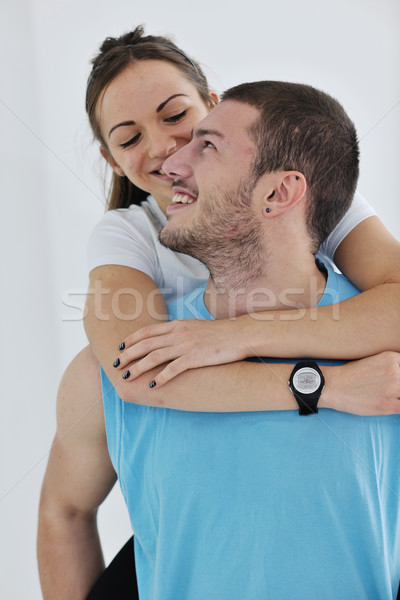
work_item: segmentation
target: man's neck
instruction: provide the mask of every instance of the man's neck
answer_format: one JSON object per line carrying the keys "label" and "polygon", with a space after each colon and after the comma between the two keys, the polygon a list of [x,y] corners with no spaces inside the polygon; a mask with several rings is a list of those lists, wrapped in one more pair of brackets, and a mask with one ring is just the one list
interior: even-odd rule
{"label": "man's neck", "polygon": [[224,268],[224,274],[213,272],[207,283],[204,299],[205,305],[214,318],[218,319],[235,317],[244,314],[269,310],[285,310],[299,308],[307,308],[316,306],[324,292],[326,283],[326,275],[318,267],[313,256],[309,252],[302,257],[296,256],[290,261],[274,261],[272,256],[264,270],[249,279],[247,271],[241,272],[237,265],[231,265],[231,269]]}

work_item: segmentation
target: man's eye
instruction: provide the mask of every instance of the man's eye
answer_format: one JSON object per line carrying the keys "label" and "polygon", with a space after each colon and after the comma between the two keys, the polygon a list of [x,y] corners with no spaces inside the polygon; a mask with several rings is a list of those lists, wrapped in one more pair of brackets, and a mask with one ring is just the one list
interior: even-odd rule
{"label": "man's eye", "polygon": [[127,142],[120,144],[122,148],[126,148],[135,144],[138,142],[141,136],[141,134],[137,134],[129,140]]}
{"label": "man's eye", "polygon": [[187,110],[185,110],[178,114],[165,119],[165,122],[170,122],[172,123],[180,121],[186,114],[187,112]]}
{"label": "man's eye", "polygon": [[211,142],[208,140],[204,140],[203,143],[203,147],[206,148],[216,149],[215,145]]}

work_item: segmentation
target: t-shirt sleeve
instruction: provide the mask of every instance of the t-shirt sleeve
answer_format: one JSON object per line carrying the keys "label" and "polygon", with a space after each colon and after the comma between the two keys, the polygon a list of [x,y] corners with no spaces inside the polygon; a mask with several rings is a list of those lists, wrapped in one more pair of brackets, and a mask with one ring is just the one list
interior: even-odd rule
{"label": "t-shirt sleeve", "polygon": [[136,213],[129,209],[107,211],[91,233],[88,244],[87,257],[89,272],[98,266],[109,265],[116,265],[125,266],[140,270],[155,280],[156,276],[156,267],[158,260],[149,224],[140,209]]}
{"label": "t-shirt sleeve", "polygon": [[375,216],[377,213],[360,193],[356,192],[350,207],[344,216],[326,240],[320,246],[319,251],[331,258],[332,261],[337,248],[350,231],[365,219],[371,216]]}

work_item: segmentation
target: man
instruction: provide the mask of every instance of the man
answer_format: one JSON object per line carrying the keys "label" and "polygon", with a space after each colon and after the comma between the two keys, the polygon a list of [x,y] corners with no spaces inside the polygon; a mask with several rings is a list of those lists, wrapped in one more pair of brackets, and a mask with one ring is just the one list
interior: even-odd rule
{"label": "man", "polygon": [[[141,598],[173,599],[238,598],[392,598],[399,578],[398,505],[398,417],[364,418],[316,409],[324,381],[316,365],[299,365],[303,370],[293,375],[291,384],[301,411],[315,413],[303,417],[296,411],[215,414],[186,412],[123,403],[103,377],[104,403],[109,450],[129,509],[136,536],[135,552]],[[353,194],[358,172],[358,153],[354,129],[341,107],[328,97],[304,85],[263,83],[235,87],[196,129],[191,143],[167,161],[164,168],[175,181],[175,205],[170,210],[170,220],[162,234],[163,243],[202,259],[211,270],[207,287],[170,307],[170,315],[209,318],[287,306],[287,297],[302,307],[337,301],[357,293],[351,284],[314,260],[314,251],[344,213]],[[98,415],[87,428],[77,426],[71,435],[85,439],[87,452],[71,476],[70,495],[85,526],[70,534],[81,542],[68,558],[69,567],[79,573],[95,536],[95,511],[116,478],[105,452],[104,425]],[[196,202],[179,205],[186,195]],[[89,485],[94,470],[97,476],[97,484]],[[221,393],[232,384],[221,382]],[[48,467],[54,471],[56,460]]]}
{"label": "man", "polygon": [[[135,552],[140,594],[145,598],[255,598],[392,598],[400,577],[399,483],[398,457],[400,448],[398,416],[370,419],[324,410],[317,412],[318,399],[323,387],[323,376],[315,362],[298,362],[289,379],[302,416],[294,411],[213,414],[181,412],[123,403],[111,388],[105,395],[105,414],[111,454],[125,496],[136,538]],[[354,127],[340,105],[331,98],[307,86],[274,82],[242,85],[227,92],[221,104],[194,130],[193,141],[166,161],[163,168],[174,180],[175,195],[160,240],[174,250],[187,253],[203,261],[211,271],[207,285],[169,306],[170,317],[221,318],[269,308],[286,308],[288,297],[300,307],[337,302],[359,293],[351,283],[314,259],[315,250],[345,212],[353,196],[358,174],[358,149]],[[104,375],[103,391],[109,385]]]}

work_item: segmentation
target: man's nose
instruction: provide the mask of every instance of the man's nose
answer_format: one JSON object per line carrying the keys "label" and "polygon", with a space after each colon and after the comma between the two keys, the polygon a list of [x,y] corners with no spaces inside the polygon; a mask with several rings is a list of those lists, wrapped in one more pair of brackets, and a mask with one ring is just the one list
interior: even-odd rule
{"label": "man's nose", "polygon": [[186,178],[190,177],[192,173],[192,169],[189,160],[188,161],[189,156],[188,145],[187,145],[174,153],[165,160],[163,164],[163,170],[167,175],[173,179],[180,178]]}

